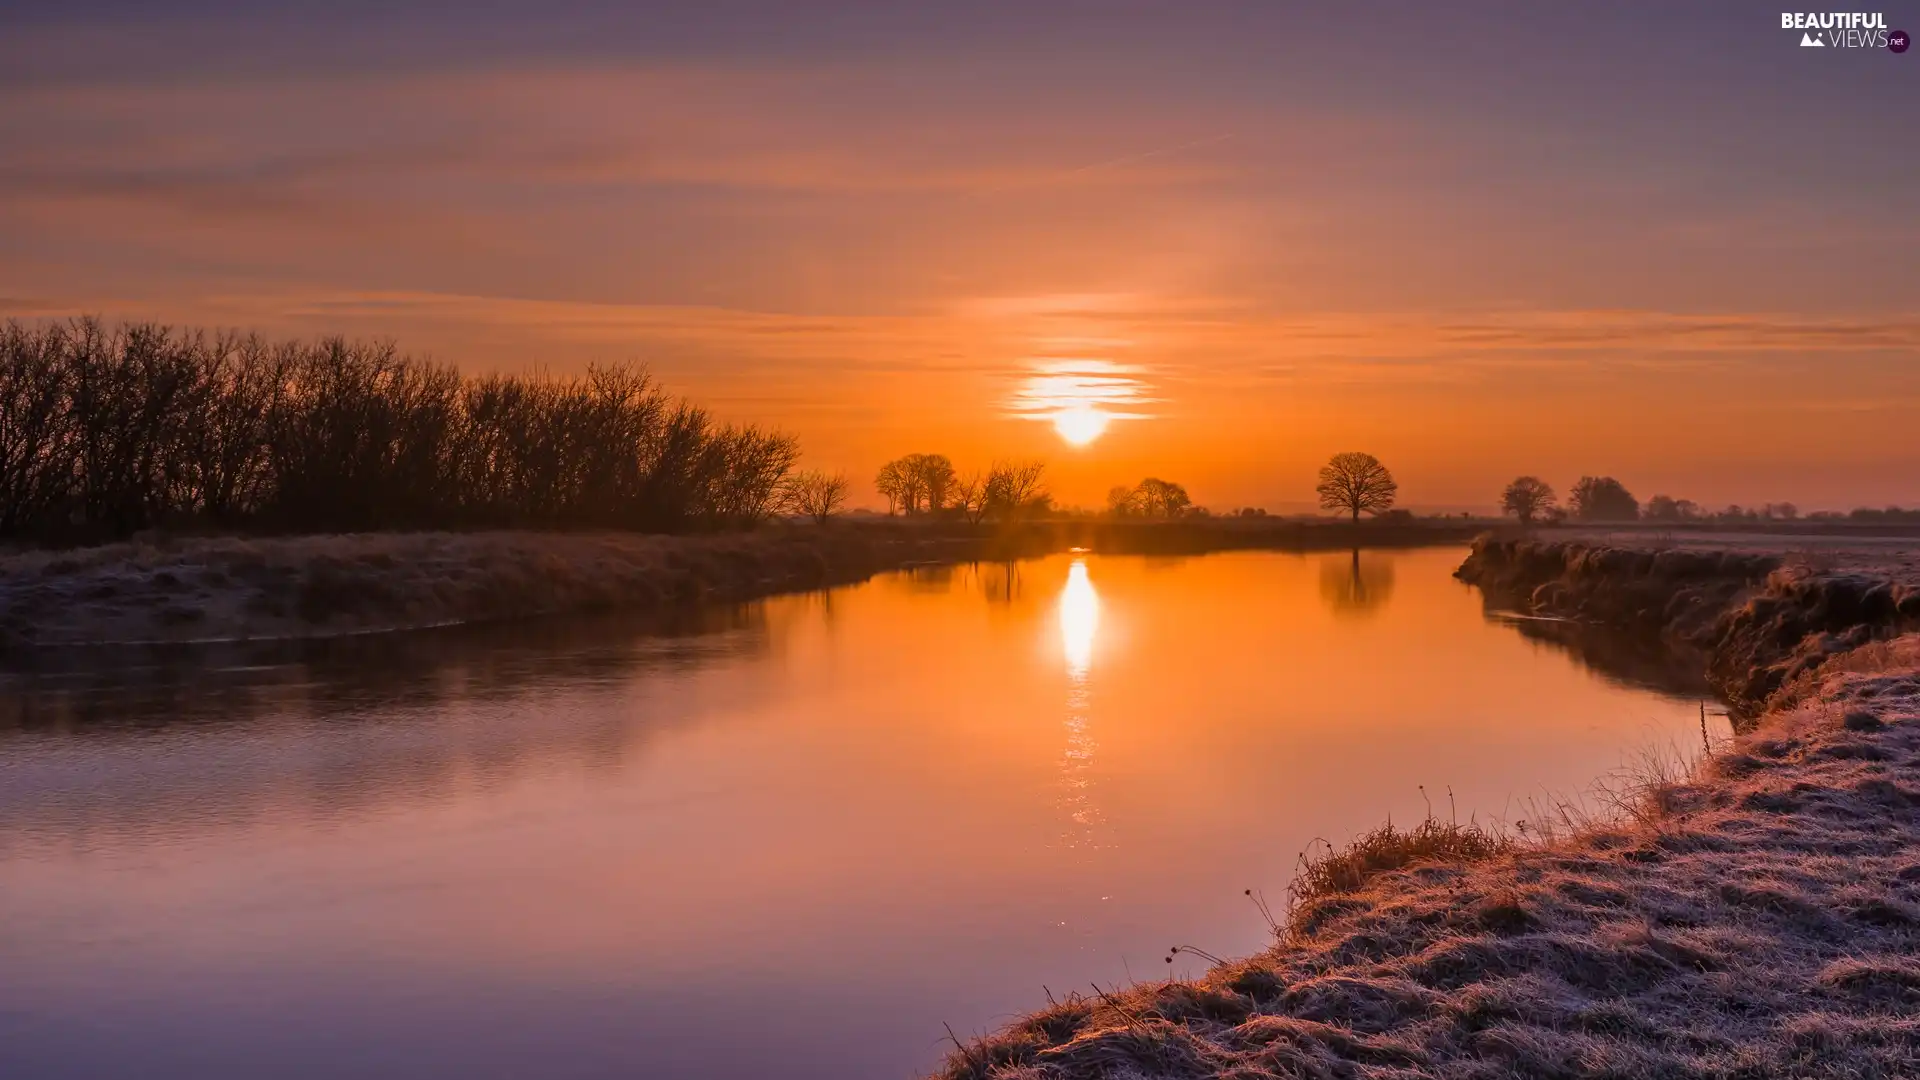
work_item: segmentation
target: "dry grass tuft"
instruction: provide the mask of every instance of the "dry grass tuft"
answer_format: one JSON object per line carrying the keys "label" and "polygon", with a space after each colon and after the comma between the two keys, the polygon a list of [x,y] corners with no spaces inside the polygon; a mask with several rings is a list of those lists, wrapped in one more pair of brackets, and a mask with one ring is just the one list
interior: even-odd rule
{"label": "dry grass tuft", "polygon": [[1427,864],[1462,865],[1477,862],[1512,850],[1514,842],[1503,834],[1476,823],[1459,824],[1430,817],[1410,829],[1402,829],[1389,822],[1339,848],[1328,846],[1322,854],[1304,853],[1288,894],[1294,908],[1359,890],[1379,875]]}

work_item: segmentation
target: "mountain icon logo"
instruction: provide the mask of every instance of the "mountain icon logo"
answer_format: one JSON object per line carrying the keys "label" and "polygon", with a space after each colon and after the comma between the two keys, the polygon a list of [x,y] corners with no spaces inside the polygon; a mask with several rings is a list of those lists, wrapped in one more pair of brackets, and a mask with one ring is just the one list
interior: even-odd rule
{"label": "mountain icon logo", "polygon": [[1824,42],[1808,33],[1803,33],[1803,37],[1800,43],[1801,47],[1824,47]]}

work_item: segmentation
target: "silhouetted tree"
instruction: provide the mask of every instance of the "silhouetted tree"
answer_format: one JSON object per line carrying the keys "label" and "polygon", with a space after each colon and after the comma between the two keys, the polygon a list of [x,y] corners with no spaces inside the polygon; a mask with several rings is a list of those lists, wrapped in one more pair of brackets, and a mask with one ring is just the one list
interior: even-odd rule
{"label": "silhouetted tree", "polygon": [[1667,522],[1681,522],[1701,519],[1706,516],[1694,501],[1686,499],[1675,499],[1661,493],[1649,499],[1642,510],[1642,516],[1648,520]]}
{"label": "silhouetted tree", "polygon": [[1174,518],[1190,512],[1192,505],[1186,489],[1180,484],[1149,477],[1133,487],[1116,486],[1108,491],[1107,504],[1109,513],[1116,517],[1139,516]]}
{"label": "silhouetted tree", "polygon": [[789,475],[782,483],[782,504],[791,512],[811,517],[817,522],[824,523],[844,506],[848,488],[846,477],[841,473],[828,473],[817,470],[806,470]]}
{"label": "silhouetted tree", "polygon": [[888,501],[888,516],[894,515],[907,497],[908,480],[903,459],[896,459],[883,465],[876,475],[875,489]]}
{"label": "silhouetted tree", "polygon": [[1384,465],[1370,453],[1344,452],[1335,455],[1320,471],[1316,489],[1322,509],[1348,511],[1356,524],[1362,512],[1380,514],[1391,507],[1397,494],[1397,485]]}
{"label": "silhouetted tree", "polygon": [[1180,484],[1150,477],[1143,480],[1138,487],[1139,499],[1143,512],[1149,515],[1171,519],[1183,515],[1191,506],[1191,500],[1185,488]]}
{"label": "silhouetted tree", "polygon": [[1619,481],[1611,477],[1582,476],[1575,484],[1569,497],[1569,507],[1573,516],[1583,521],[1616,521],[1637,519],[1639,511],[1639,503]]}
{"label": "silhouetted tree", "polygon": [[984,501],[987,513],[1003,522],[1046,510],[1050,497],[1043,486],[1044,462],[1029,460],[1014,462],[996,462],[988,471],[984,485]]}
{"label": "silhouetted tree", "polygon": [[956,477],[951,461],[944,455],[916,453],[906,455],[884,465],[876,479],[876,488],[889,500],[890,514],[896,505],[902,513],[911,515],[923,512],[938,512],[948,507]]}
{"label": "silhouetted tree", "polygon": [[666,531],[747,523],[768,513],[798,455],[792,437],[749,427],[717,427],[702,409],[667,398],[641,368],[593,368],[585,378],[464,377],[454,368],[403,357],[390,345],[329,339],[314,344],[188,333],[143,324],[112,328],[90,318],[29,328],[13,323],[0,330],[0,537],[71,541],[119,537],[157,524],[205,522],[226,527],[324,531],[478,526],[631,528]]}
{"label": "silhouetted tree", "polygon": [[969,524],[979,524],[988,511],[988,496],[987,476],[977,470],[956,479],[954,489],[954,505]]}
{"label": "silhouetted tree", "polygon": [[1503,511],[1514,515],[1523,526],[1530,526],[1536,518],[1543,515],[1555,505],[1555,494],[1551,486],[1534,476],[1522,476],[1511,482],[1503,491],[1501,503]]}
{"label": "silhouetted tree", "polygon": [[60,518],[60,509],[71,490],[73,468],[67,406],[67,348],[62,327],[45,334],[33,334],[11,322],[0,330],[0,536],[18,536],[50,527]]}
{"label": "silhouetted tree", "polygon": [[914,487],[923,501],[925,512],[938,513],[948,508],[957,477],[952,462],[943,454],[914,454],[907,457],[910,470],[917,482]]}

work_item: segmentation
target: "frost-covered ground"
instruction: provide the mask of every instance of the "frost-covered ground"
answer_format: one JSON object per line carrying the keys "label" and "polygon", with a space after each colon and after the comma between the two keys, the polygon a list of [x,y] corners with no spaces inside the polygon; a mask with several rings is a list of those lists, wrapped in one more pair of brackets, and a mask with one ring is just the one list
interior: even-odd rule
{"label": "frost-covered ground", "polygon": [[1913,536],[1863,536],[1855,534],[1728,532],[1680,530],[1664,533],[1644,527],[1628,530],[1583,527],[1542,530],[1539,535],[1545,540],[1641,547],[1659,546],[1688,550],[1741,552],[1776,555],[1788,562],[1884,575],[1897,580],[1920,584],[1920,539]]}

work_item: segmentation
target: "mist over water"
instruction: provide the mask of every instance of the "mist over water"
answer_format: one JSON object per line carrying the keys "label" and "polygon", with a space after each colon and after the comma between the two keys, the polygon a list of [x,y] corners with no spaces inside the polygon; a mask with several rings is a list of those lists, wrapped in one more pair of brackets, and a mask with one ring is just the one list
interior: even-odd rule
{"label": "mist over water", "polygon": [[669,620],[587,619],[255,653],[154,654],[105,674],[68,659],[5,674],[0,696],[0,1075],[83,1077],[908,1076],[940,1058],[947,1022],[962,1034],[990,1027],[1056,991],[1165,975],[1162,956],[1177,941],[1232,956],[1263,948],[1268,931],[1242,890],[1280,896],[1302,848],[1427,811],[1513,819],[1529,796],[1574,794],[1644,751],[1681,751],[1701,741],[1699,699],[1638,651],[1488,617],[1482,597],[1449,577],[1460,551],[1148,558],[1065,555],[1023,563],[931,568]]}

